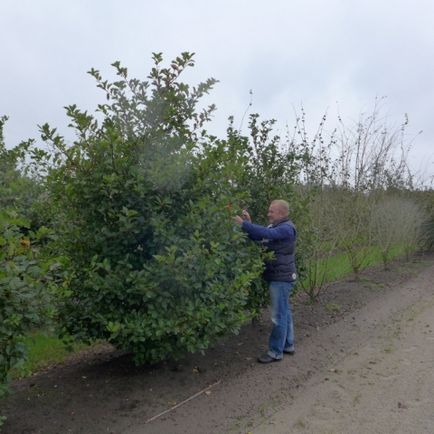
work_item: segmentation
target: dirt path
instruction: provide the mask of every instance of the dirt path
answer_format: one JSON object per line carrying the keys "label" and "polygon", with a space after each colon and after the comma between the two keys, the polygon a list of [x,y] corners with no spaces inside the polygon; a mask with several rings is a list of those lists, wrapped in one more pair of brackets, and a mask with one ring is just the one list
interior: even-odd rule
{"label": "dirt path", "polygon": [[[380,327],[371,333],[366,343],[358,347],[355,351],[339,360],[328,372],[321,372],[314,376],[292,402],[288,403],[267,421],[254,429],[254,433],[268,434],[291,433],[313,433],[317,434],[336,433],[410,433],[434,433],[434,297],[433,284],[429,282],[426,298],[409,306],[391,317],[386,327]],[[421,284],[428,283],[422,279]]]}
{"label": "dirt path", "polygon": [[[192,355],[180,363],[138,368],[132,365],[130,358],[103,348],[14,384],[14,394],[0,405],[8,417],[4,433],[90,433],[189,433],[290,433],[305,432],[322,433],[393,432],[434,433],[434,404],[429,392],[434,389],[433,379],[434,257],[430,256],[411,264],[395,263],[391,271],[367,270],[360,282],[343,281],[335,284],[323,294],[319,303],[312,306],[306,305],[300,296],[295,301],[295,326],[297,334],[297,354],[280,362],[264,366],[256,363],[255,358],[265,348],[269,329],[268,313],[259,323],[245,326],[239,335],[223,340],[204,355]],[[146,424],[148,419],[196,394],[216,382],[214,387],[154,421]]]}

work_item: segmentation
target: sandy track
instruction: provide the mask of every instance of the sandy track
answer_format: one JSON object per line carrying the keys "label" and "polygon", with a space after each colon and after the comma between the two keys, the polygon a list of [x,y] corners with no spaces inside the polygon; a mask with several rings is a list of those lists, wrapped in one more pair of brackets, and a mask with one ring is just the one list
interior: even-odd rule
{"label": "sandy track", "polygon": [[[370,332],[366,342],[334,364],[327,372],[323,371],[314,376],[292,402],[288,404],[265,422],[254,429],[253,433],[313,433],[317,434],[336,433],[411,433],[434,433],[434,296],[432,274],[428,273],[413,281],[412,285],[420,285],[418,291],[426,289],[426,295],[420,300],[407,306],[390,317],[386,325],[380,324]],[[403,290],[414,291],[411,285]]]}

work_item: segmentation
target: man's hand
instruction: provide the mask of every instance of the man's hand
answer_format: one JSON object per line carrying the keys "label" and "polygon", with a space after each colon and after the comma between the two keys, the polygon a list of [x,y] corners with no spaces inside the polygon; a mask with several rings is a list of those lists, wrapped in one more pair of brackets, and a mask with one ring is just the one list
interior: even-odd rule
{"label": "man's hand", "polygon": [[240,225],[245,221],[251,222],[251,219],[249,213],[245,210],[243,210],[241,216],[235,216],[234,219],[235,222]]}
{"label": "man's hand", "polygon": [[242,219],[246,221],[251,222],[251,218],[248,212],[246,211],[248,210],[243,210],[241,215]]}
{"label": "man's hand", "polygon": [[233,218],[235,222],[241,226],[243,222],[244,221],[242,217],[238,216],[234,216]]}

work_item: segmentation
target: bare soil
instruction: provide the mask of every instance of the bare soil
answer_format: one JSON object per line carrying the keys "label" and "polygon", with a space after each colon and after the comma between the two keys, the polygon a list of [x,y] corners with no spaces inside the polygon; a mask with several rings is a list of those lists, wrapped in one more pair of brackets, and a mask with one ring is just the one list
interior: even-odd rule
{"label": "bare soil", "polygon": [[393,315],[386,326],[369,335],[369,339],[339,360],[325,373],[320,371],[310,379],[298,396],[282,405],[279,411],[263,423],[255,427],[254,432],[263,434],[304,433],[326,434],[331,433],[379,433],[434,433],[434,291],[430,297],[420,300]]}
{"label": "bare soil", "polygon": [[[258,322],[244,326],[239,334],[222,340],[204,354],[195,354],[178,363],[163,363],[156,366],[134,367],[130,356],[114,351],[110,346],[101,346],[74,356],[66,362],[14,383],[12,395],[1,402],[1,413],[8,417],[3,429],[5,433],[91,433],[286,433],[395,432],[434,433],[434,405],[429,392],[434,388],[434,323],[434,255],[420,257],[409,263],[396,261],[387,272],[379,268],[365,271],[359,281],[345,280],[332,284],[320,297],[317,303],[308,305],[306,297],[299,293],[293,301],[296,338],[296,354],[276,363],[260,366],[255,358],[266,349],[270,323],[268,310]],[[184,404],[147,423],[149,419],[186,401]]]}

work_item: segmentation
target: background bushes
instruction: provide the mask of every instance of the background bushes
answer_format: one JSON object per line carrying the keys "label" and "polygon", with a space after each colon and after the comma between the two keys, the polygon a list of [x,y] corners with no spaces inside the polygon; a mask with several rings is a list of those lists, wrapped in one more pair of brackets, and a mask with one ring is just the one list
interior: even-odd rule
{"label": "background bushes", "polygon": [[48,326],[54,315],[52,297],[53,283],[55,279],[55,265],[52,260],[44,261],[38,251],[38,244],[45,234],[43,229],[34,234],[23,235],[23,229],[29,229],[29,223],[11,211],[3,211],[0,215],[0,398],[6,391],[6,385],[11,368],[19,366],[23,361],[26,355],[26,347],[22,344],[25,337],[34,327]]}

